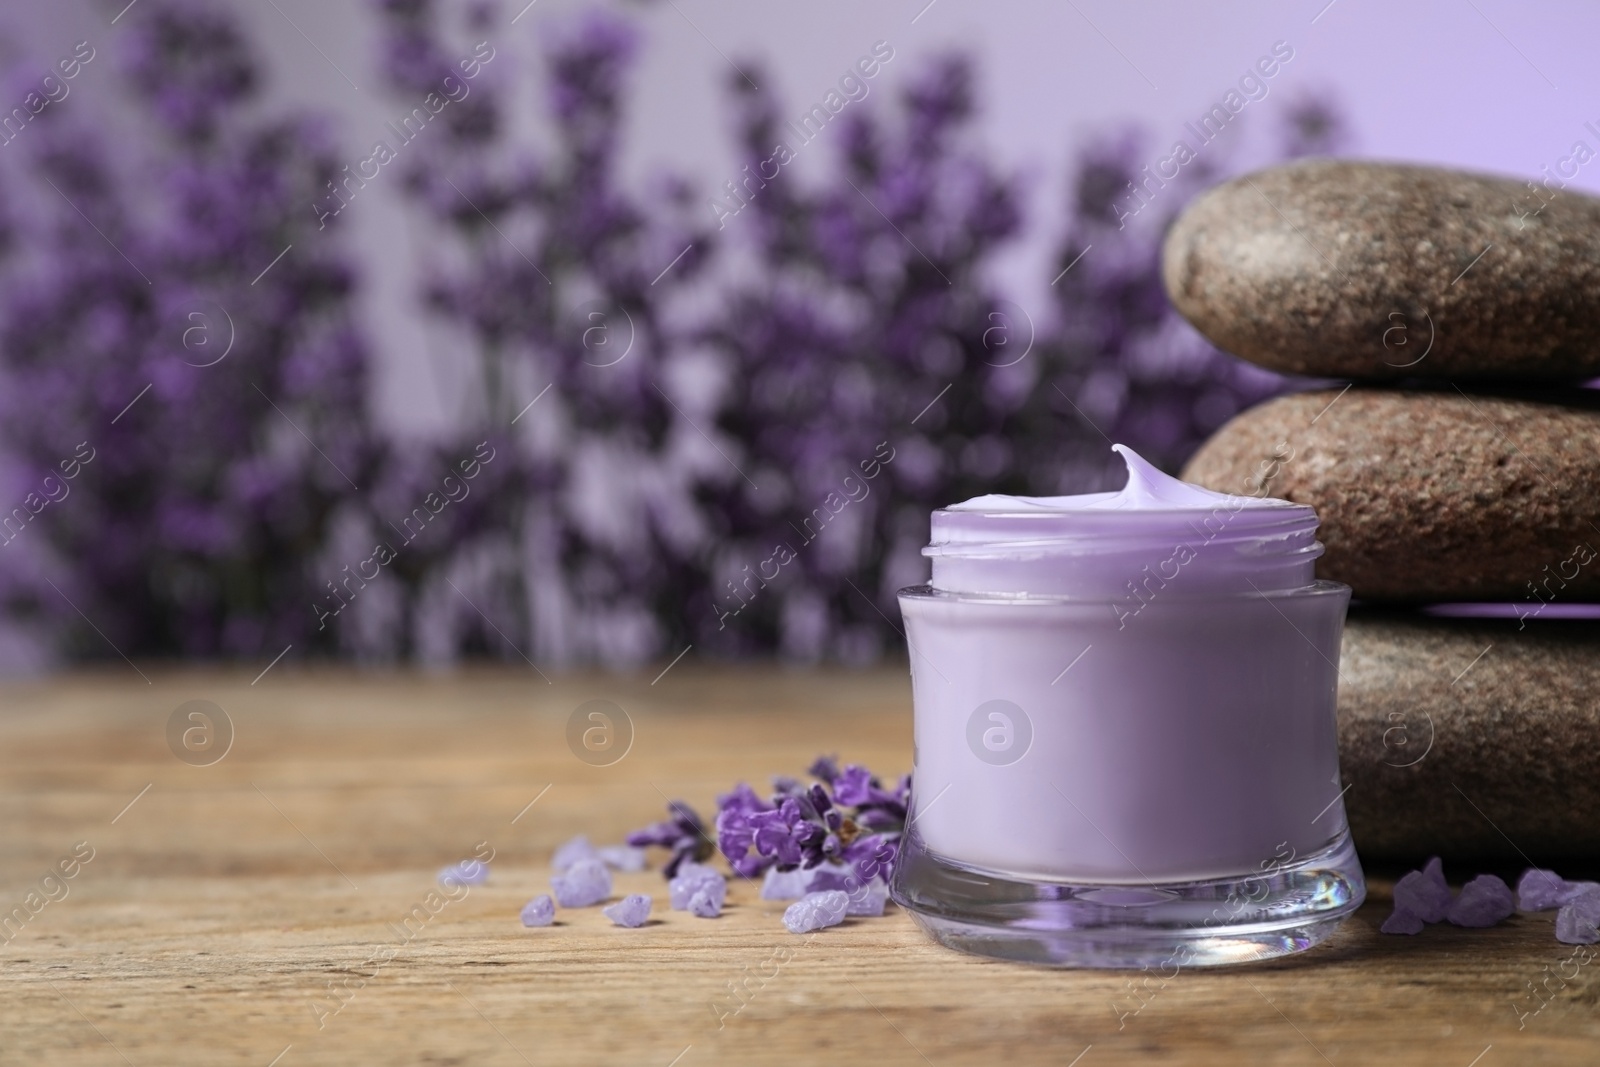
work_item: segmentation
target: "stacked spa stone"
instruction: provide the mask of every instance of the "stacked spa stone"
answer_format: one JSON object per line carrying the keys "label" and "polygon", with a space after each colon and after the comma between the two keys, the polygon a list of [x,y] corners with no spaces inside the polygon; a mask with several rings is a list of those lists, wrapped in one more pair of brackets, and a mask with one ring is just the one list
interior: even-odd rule
{"label": "stacked spa stone", "polygon": [[[1516,181],[1430,168],[1313,160],[1270,170],[1216,187],[1195,201],[1173,227],[1164,247],[1164,283],[1176,307],[1216,345],[1267,368],[1337,381],[1327,388],[1280,398],[1243,413],[1218,431],[1188,464],[1184,477],[1214,490],[1265,494],[1315,506],[1322,520],[1319,576],[1352,585],[1355,599],[1341,665],[1339,726],[1347,809],[1358,847],[1365,856],[1413,861],[1436,853],[1531,862],[1600,858],[1600,624],[1559,618],[1600,598],[1600,397],[1577,384],[1600,375],[1600,199]],[[1512,605],[1510,618],[1440,618],[1450,602]]]}

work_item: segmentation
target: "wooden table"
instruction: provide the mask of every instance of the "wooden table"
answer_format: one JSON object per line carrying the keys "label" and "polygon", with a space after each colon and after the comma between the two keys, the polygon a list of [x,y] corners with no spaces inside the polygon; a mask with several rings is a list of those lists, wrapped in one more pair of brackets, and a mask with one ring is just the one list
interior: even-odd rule
{"label": "wooden table", "polygon": [[[890,774],[905,770],[909,755],[909,684],[902,671],[709,670],[683,662],[660,679],[483,672],[438,676],[274,669],[252,685],[252,672],[151,673],[150,685],[127,669],[0,686],[0,913],[24,904],[60,860],[74,870],[0,951],[0,1063],[69,1065],[636,1064],[1062,1064],[1425,1064],[1455,1067],[1600,1062],[1599,959],[1564,980],[1553,973],[1571,950],[1554,942],[1551,915],[1519,916],[1490,931],[1435,927],[1414,938],[1380,936],[1388,886],[1378,881],[1366,907],[1329,943],[1298,958],[1161,980],[1133,973],[1049,971],[967,957],[933,946],[901,912],[798,938],[781,928],[781,904],[760,901],[751,885],[733,885],[726,915],[714,922],[667,910],[657,871],[618,876],[618,890],[656,894],[656,921],[638,931],[612,927],[595,909],[565,913],[556,928],[524,930],[516,918],[523,901],[547,889],[551,848],[580,831],[603,843],[660,816],[669,797],[707,807],[733,780],[801,772],[818,751],[834,751]],[[614,699],[635,727],[628,755],[608,767],[582,763],[566,744],[567,718],[582,701]],[[205,767],[179,761],[166,740],[169,715],[191,698],[222,706],[236,731],[227,756]],[[496,851],[491,882],[403,927],[435,887],[435,871],[486,841]],[[1553,992],[1537,1015],[1527,989],[1547,976]]]}

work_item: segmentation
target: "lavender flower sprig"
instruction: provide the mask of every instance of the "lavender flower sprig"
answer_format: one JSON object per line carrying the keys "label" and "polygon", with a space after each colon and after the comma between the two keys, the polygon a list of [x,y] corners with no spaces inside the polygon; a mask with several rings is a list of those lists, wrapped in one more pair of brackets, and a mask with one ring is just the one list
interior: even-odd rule
{"label": "lavender flower sprig", "polygon": [[[890,790],[864,767],[850,763],[840,768],[833,757],[819,757],[807,771],[816,781],[809,785],[789,777],[774,778],[774,792],[765,799],[744,781],[717,798],[717,846],[735,872],[750,879],[773,869],[784,872],[800,869],[810,870],[828,862],[849,865],[862,885],[877,880],[888,882],[906,822],[911,784],[910,774],[901,777]],[[686,859],[704,859],[710,852],[700,816],[680,801],[670,805],[673,818],[627,835],[629,845],[666,847],[673,853],[663,872],[670,879]]]}
{"label": "lavender flower sprig", "polygon": [[[14,255],[0,264],[0,452],[37,486],[67,457],[98,457],[37,521],[0,567],[0,610],[73,657],[272,657],[292,644],[296,657],[333,648],[309,608],[324,580],[310,565],[356,508],[353,484],[365,485],[383,445],[367,412],[368,354],[355,301],[359,276],[338,231],[319,232],[306,206],[338,171],[338,155],[322,118],[267,106],[258,57],[238,16],[198,0],[151,0],[132,11],[104,47],[122,56],[123,107],[114,126],[98,125],[94,109],[51,107],[0,160],[5,198],[29,205],[1,235]],[[0,504],[15,534],[20,494]]]}
{"label": "lavender flower sprig", "polygon": [[628,845],[641,848],[653,846],[667,848],[672,854],[663,869],[664,876],[669,880],[676,876],[681,865],[687,862],[699,862],[710,857],[713,850],[711,839],[707,836],[702,818],[690,807],[682,801],[673,801],[668,805],[673,817],[628,834],[625,839]]}

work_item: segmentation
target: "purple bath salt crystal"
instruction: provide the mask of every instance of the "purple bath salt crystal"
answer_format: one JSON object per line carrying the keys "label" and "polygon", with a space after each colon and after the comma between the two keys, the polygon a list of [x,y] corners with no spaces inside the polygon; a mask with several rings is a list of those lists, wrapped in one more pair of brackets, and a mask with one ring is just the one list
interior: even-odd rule
{"label": "purple bath salt crystal", "polygon": [[846,917],[849,901],[847,895],[838,889],[807,894],[786,909],[783,920],[789,931],[796,934],[809,932],[838,924]]}
{"label": "purple bath salt crystal", "polygon": [[1570,894],[1562,901],[1562,906],[1572,910],[1574,914],[1592,923],[1600,923],[1600,885],[1593,883],[1569,883],[1569,886],[1583,887]]}
{"label": "purple bath salt crystal", "polygon": [[847,914],[851,916],[875,917],[883,915],[888,895],[887,884],[876,878],[863,883],[853,870],[846,868],[845,874],[827,870],[814,875],[808,888],[809,892],[836,890],[845,892],[849,900]]}
{"label": "purple bath salt crystal", "polygon": [[1588,881],[1567,881],[1565,885],[1565,890],[1560,901],[1563,904],[1574,901],[1581,897],[1592,895],[1600,895],[1600,882]]}
{"label": "purple bath salt crystal", "polygon": [[849,900],[846,913],[851,916],[878,917],[883,915],[888,898],[888,886],[880,880],[874,879],[856,890],[848,894]]}
{"label": "purple bath salt crystal", "polygon": [[651,897],[643,894],[630,894],[618,902],[602,909],[603,914],[612,920],[614,924],[625,927],[634,928],[640,927],[649,919],[652,903]]}
{"label": "purple bath salt crystal", "polygon": [[1529,867],[1523,874],[1517,884],[1518,907],[1525,911],[1540,911],[1558,906],[1566,895],[1570,884],[1551,871]]}
{"label": "purple bath salt crystal", "polygon": [[1396,908],[1380,927],[1381,932],[1388,934],[1414,935],[1422,931],[1425,925],[1423,920],[1408,911]]}
{"label": "purple bath salt crystal", "polygon": [[826,867],[820,867],[814,871],[806,887],[806,892],[818,892],[832,890],[840,890],[849,894],[861,886],[861,879],[851,868],[845,868],[837,871]]}
{"label": "purple bath salt crystal", "polygon": [[583,860],[603,860],[601,854],[591,843],[586,835],[579,834],[561,845],[554,852],[551,863],[553,870],[564,871]]}
{"label": "purple bath salt crystal", "polygon": [[1442,872],[1442,860],[1437,856],[1430,859],[1421,871],[1412,871],[1398,881],[1393,892],[1395,911],[1405,911],[1428,923],[1443,921],[1451,905],[1451,892]]}
{"label": "purple bath salt crystal", "polygon": [[1477,877],[1465,884],[1456,900],[1449,907],[1447,918],[1454,925],[1477,928],[1493,926],[1513,914],[1515,907],[1512,891],[1500,877],[1485,874]]}
{"label": "purple bath salt crystal", "polygon": [[609,869],[597,859],[584,859],[578,861],[566,870],[553,875],[551,881],[556,900],[563,907],[581,907],[590,906],[606,899],[611,893],[612,881]]}
{"label": "purple bath salt crystal", "polygon": [[540,927],[552,925],[555,912],[555,903],[548,894],[538,896],[530,900],[522,909],[520,915],[522,923],[525,927]]}
{"label": "purple bath salt crystal", "polygon": [[644,849],[625,845],[599,847],[596,857],[613,869],[626,872],[636,872],[644,869],[646,861],[646,853]]}
{"label": "purple bath salt crystal", "polygon": [[679,867],[676,875],[669,884],[670,903],[673,910],[687,910],[690,906],[690,901],[698,890],[707,886],[717,886],[719,895],[718,904],[719,909],[726,890],[726,881],[720,873],[711,867],[692,863],[684,863]]}
{"label": "purple bath salt crystal", "polygon": [[1584,909],[1579,902],[1575,901],[1561,906],[1557,912],[1555,927],[1555,936],[1558,941],[1568,944],[1592,944],[1600,941],[1600,922],[1597,922],[1594,912],[1599,909]]}
{"label": "purple bath salt crystal", "polygon": [[489,874],[488,864],[476,859],[469,859],[444,867],[438,872],[437,880],[440,885],[482,885],[487,881]]}
{"label": "purple bath salt crystal", "polygon": [[720,916],[725,899],[726,889],[726,882],[720,879],[714,882],[708,881],[700,884],[688,901],[687,910],[698,917],[713,918]]}
{"label": "purple bath salt crystal", "polygon": [[775,867],[769,867],[765,874],[760,894],[762,900],[795,900],[804,896],[816,872],[799,868],[789,871],[780,871]]}

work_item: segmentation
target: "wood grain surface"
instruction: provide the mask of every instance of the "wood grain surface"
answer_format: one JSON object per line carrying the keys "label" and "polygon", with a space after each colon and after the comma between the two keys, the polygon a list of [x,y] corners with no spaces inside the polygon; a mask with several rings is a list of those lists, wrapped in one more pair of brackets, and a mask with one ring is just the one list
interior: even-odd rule
{"label": "wood grain surface", "polygon": [[[654,893],[656,918],[638,931],[613,927],[594,909],[562,911],[554,928],[522,929],[519,906],[547,888],[551,848],[579,831],[604,844],[661,815],[669,797],[702,807],[735,780],[799,772],[822,750],[896,774],[909,765],[909,684],[903,672],[712,670],[683,661],[659,679],[487,672],[433,676],[301,671],[282,663],[252,684],[253,672],[136,674],[126,669],[0,686],[0,916],[21,907],[28,920],[0,937],[0,1064],[77,1065],[643,1064],[1063,1064],[1423,1064],[1462,1067],[1600,1063],[1599,961],[1579,966],[1554,938],[1552,913],[1516,917],[1489,931],[1433,927],[1414,938],[1380,936],[1388,884],[1377,880],[1367,906],[1329,943],[1294,959],[1173,976],[1036,969],[963,956],[932,945],[900,911],[799,938],[781,928],[781,906],[736,883],[720,920],[668,911],[658,871],[618,876],[616,890]],[[612,766],[588,766],[566,744],[567,718],[587,699],[613,699],[633,722],[632,747]],[[207,767],[182,763],[168,746],[168,719],[182,702],[199,699],[220,705],[235,730],[227,755]],[[491,882],[429,909],[437,870],[487,842],[496,851]]]}

